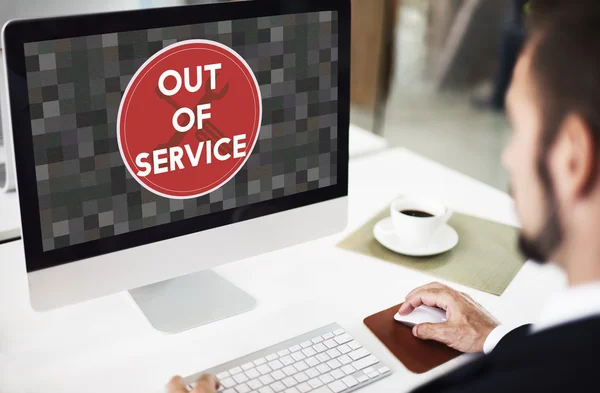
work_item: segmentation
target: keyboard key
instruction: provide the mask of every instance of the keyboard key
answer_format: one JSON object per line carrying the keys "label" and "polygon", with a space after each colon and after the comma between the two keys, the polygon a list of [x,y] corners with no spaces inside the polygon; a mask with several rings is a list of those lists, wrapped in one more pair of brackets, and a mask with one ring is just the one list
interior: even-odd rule
{"label": "keyboard key", "polygon": [[243,365],[242,364],[242,368],[245,372],[246,371],[255,367],[253,363],[252,362],[248,362],[250,363],[247,363]]}
{"label": "keyboard key", "polygon": [[287,366],[282,369],[282,370],[287,376],[291,376],[297,373],[297,371],[295,367],[293,366]]}
{"label": "keyboard key", "polygon": [[343,355],[337,358],[337,360],[343,365],[344,365],[348,364],[352,362],[352,359],[347,355]]}
{"label": "keyboard key", "polygon": [[236,393],[235,389],[233,388],[230,388],[223,390],[222,393]]}
{"label": "keyboard key", "polygon": [[337,369],[335,370],[334,370],[330,373],[332,377],[334,377],[336,379],[340,379],[346,376],[341,370]]}
{"label": "keyboard key", "polygon": [[273,370],[277,370],[283,367],[283,364],[278,360],[274,360],[268,364]]}
{"label": "keyboard key", "polygon": [[347,389],[347,385],[340,381],[335,381],[327,386],[335,393],[339,393]]}
{"label": "keyboard key", "polygon": [[341,368],[341,369],[346,375],[350,375],[357,371],[352,365],[346,365]]}
{"label": "keyboard key", "polygon": [[295,345],[291,347],[290,346],[289,351],[292,353],[296,352],[301,350],[301,346],[299,345]]}
{"label": "keyboard key", "polygon": [[254,369],[249,370],[245,372],[246,376],[250,379],[254,379],[259,377],[261,374],[257,370],[257,369],[252,368]]}
{"label": "keyboard key", "polygon": [[346,354],[352,351],[352,349],[346,344],[344,344],[338,347],[337,348],[342,354]]}
{"label": "keyboard key", "polygon": [[350,342],[353,340],[352,336],[346,333],[343,334],[335,337],[334,340],[340,345]]}
{"label": "keyboard key", "polygon": [[315,389],[323,385],[323,384],[320,379],[316,378],[309,381],[308,382],[310,386],[314,389]]}
{"label": "keyboard key", "polygon": [[321,373],[315,368],[311,368],[307,370],[306,369],[306,374],[310,379],[318,377]]}
{"label": "keyboard key", "polygon": [[309,368],[308,364],[304,361],[301,361],[295,364],[294,363],[294,367],[299,371],[304,371],[308,369]]}
{"label": "keyboard key", "polygon": [[345,333],[344,329],[340,329],[342,328],[336,330],[332,333],[336,336],[340,335],[344,333]]}
{"label": "keyboard key", "polygon": [[298,382],[292,377],[288,377],[283,380],[282,381],[284,385],[289,388],[294,386],[298,384]]}
{"label": "keyboard key", "polygon": [[271,377],[275,380],[277,381],[282,379],[286,377],[286,374],[281,370],[277,370],[272,373],[271,372]]}
{"label": "keyboard key", "polygon": [[359,374],[361,375],[357,376],[357,381],[360,383],[362,383],[369,380],[369,378],[368,376],[364,374]]}
{"label": "keyboard key", "polygon": [[342,364],[336,359],[332,359],[334,360],[330,360],[327,364],[331,369],[336,369],[342,366]]}
{"label": "keyboard key", "polygon": [[380,374],[384,374],[390,371],[390,369],[389,368],[384,366],[384,367],[379,368],[378,371]]}
{"label": "keyboard key", "polygon": [[261,374],[263,375],[268,374],[273,371],[267,364],[262,364],[264,365],[258,366],[256,370]]}
{"label": "keyboard key", "polygon": [[320,353],[326,351],[328,349],[324,344],[320,343],[319,343],[311,347],[318,353]]}
{"label": "keyboard key", "polygon": [[264,375],[260,377],[259,380],[263,385],[269,385],[274,382],[275,382],[274,378],[270,375]]}
{"label": "keyboard key", "polygon": [[280,357],[286,356],[290,354],[290,351],[287,349],[285,349],[280,351],[276,354]]}
{"label": "keyboard key", "polygon": [[311,389],[310,385],[307,385],[309,384],[305,382],[303,383],[302,383],[295,387],[302,393],[306,393],[310,391]]}
{"label": "keyboard key", "polygon": [[324,340],[326,340],[330,339],[334,337],[334,334],[330,332],[331,333],[327,333],[322,336]]}
{"label": "keyboard key", "polygon": [[380,374],[376,371],[375,370],[374,372],[367,374],[369,378],[373,379],[374,378],[378,377]]}
{"label": "keyboard key", "polygon": [[256,365],[254,366],[259,366],[264,364],[266,363],[266,359],[264,357],[262,358],[256,359],[253,363]]}
{"label": "keyboard key", "polygon": [[361,344],[354,340],[350,342],[349,341],[348,346],[353,350],[355,350],[361,347],[362,346]]}
{"label": "keyboard key", "polygon": [[330,356],[332,358],[336,358],[342,354],[336,349],[334,348],[326,352],[328,356]]}
{"label": "keyboard key", "polygon": [[273,354],[266,356],[266,360],[269,362],[270,362],[278,358],[278,355],[276,354]]}
{"label": "keyboard key", "polygon": [[281,392],[286,389],[286,386],[281,382],[278,381],[274,383],[269,386],[276,392]]}
{"label": "keyboard key", "polygon": [[324,339],[320,336],[318,337],[317,337],[311,340],[314,343],[312,344],[317,344],[322,342],[323,340]]}
{"label": "keyboard key", "polygon": [[250,388],[254,390],[256,390],[262,387],[264,385],[257,379],[253,379],[247,383]]}
{"label": "keyboard key", "polygon": [[300,383],[307,381],[309,378],[306,374],[305,372],[300,372],[293,377]]}
{"label": "keyboard key", "polygon": [[325,384],[328,384],[334,381],[336,379],[330,375],[332,374],[327,373],[327,374],[322,375],[318,378]]}
{"label": "keyboard key", "polygon": [[311,341],[306,341],[300,344],[302,348],[307,348],[312,346],[313,345]]}
{"label": "keyboard key", "polygon": [[293,360],[291,356],[287,355],[279,359],[284,366],[288,366],[294,363],[295,361]]}
{"label": "keyboard key", "polygon": [[271,387],[267,386],[264,387],[259,389],[259,393],[275,393]]}
{"label": "keyboard key", "polygon": [[229,388],[235,386],[236,384],[235,380],[234,379],[229,377],[230,378],[226,378],[220,381],[221,385],[225,387],[225,388]]}
{"label": "keyboard key", "polygon": [[248,377],[243,373],[241,373],[236,375],[232,378],[239,384],[243,383],[247,381],[248,381]]}
{"label": "keyboard key", "polygon": [[317,352],[311,347],[305,349],[303,349],[302,352],[305,356],[309,357],[314,356]]}
{"label": "keyboard key", "polygon": [[311,393],[333,393],[331,389],[328,386],[324,385],[312,391]]}
{"label": "keyboard key", "polygon": [[227,371],[223,371],[225,372],[218,373],[216,376],[216,377],[218,380],[222,380],[226,378],[231,376],[229,372]]}
{"label": "keyboard key", "polygon": [[357,360],[367,356],[371,354],[370,353],[367,349],[363,348],[360,348],[348,354],[352,359],[353,360]]}
{"label": "keyboard key", "polygon": [[342,379],[342,383],[343,382],[350,388],[355,386],[359,384],[358,383],[357,379],[350,375]]}
{"label": "keyboard key", "polygon": [[319,365],[315,368],[322,374],[327,373],[332,370],[331,369],[327,364],[324,363]]}
{"label": "keyboard key", "polygon": [[235,367],[229,370],[230,375],[235,375],[241,373],[242,371],[241,367]]}
{"label": "keyboard key", "polygon": [[362,371],[366,374],[372,373],[372,372],[376,371],[374,367],[368,367],[366,368]]}
{"label": "keyboard key", "polygon": [[367,367],[372,366],[378,363],[379,361],[375,356],[371,355],[368,356],[352,363],[352,365],[355,369],[360,370],[361,370]]}
{"label": "keyboard key", "polygon": [[321,362],[326,362],[332,359],[325,353],[321,353],[316,356],[316,358]]}
{"label": "keyboard key", "polygon": [[298,389],[294,387],[288,389],[286,389],[284,393],[300,393]]}
{"label": "keyboard key", "polygon": [[238,393],[248,393],[252,390],[250,388],[246,383],[239,385],[235,387],[235,389],[237,392]]}
{"label": "keyboard key", "polygon": [[321,363],[316,357],[311,357],[307,359],[306,358],[306,363],[311,367],[313,367]]}
{"label": "keyboard key", "polygon": [[330,340],[326,340],[323,344],[329,349],[334,348],[339,345],[332,339],[328,339]]}
{"label": "keyboard key", "polygon": [[292,354],[292,358],[296,361],[299,361],[304,359],[307,357],[303,354],[304,353],[299,351]]}

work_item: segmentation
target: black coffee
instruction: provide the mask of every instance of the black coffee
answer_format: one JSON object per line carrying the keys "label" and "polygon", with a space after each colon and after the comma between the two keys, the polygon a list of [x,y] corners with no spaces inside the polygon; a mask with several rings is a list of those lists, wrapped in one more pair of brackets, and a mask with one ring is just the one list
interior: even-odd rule
{"label": "black coffee", "polygon": [[424,218],[433,217],[433,214],[428,213],[423,211],[413,210],[404,210],[400,213],[413,217]]}

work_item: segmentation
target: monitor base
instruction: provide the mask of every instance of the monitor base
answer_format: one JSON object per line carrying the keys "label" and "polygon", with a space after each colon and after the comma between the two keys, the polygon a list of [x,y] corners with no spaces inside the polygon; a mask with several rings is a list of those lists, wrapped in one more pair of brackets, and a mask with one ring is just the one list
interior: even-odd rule
{"label": "monitor base", "polygon": [[134,289],[130,290],[130,294],[152,326],[159,331],[166,333],[177,333],[239,314],[254,309],[257,301],[251,296],[209,269],[199,272]]}

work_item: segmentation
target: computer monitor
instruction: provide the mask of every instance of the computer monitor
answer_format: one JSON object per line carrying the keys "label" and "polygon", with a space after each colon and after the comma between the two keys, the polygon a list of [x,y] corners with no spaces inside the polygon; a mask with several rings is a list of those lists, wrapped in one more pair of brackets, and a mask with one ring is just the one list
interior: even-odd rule
{"label": "computer monitor", "polygon": [[237,2],[9,22],[2,30],[22,227],[23,242],[31,302],[34,310],[46,310],[122,291],[129,290],[151,323],[161,331],[178,331],[252,308],[254,300],[206,269],[339,232],[345,227],[347,212],[350,45],[350,0],[270,1]]}

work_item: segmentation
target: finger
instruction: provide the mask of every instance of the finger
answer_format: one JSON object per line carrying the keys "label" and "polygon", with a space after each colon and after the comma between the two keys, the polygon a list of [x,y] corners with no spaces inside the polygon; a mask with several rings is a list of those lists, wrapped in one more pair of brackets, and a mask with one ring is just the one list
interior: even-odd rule
{"label": "finger", "polygon": [[414,336],[422,340],[432,340],[447,344],[448,335],[446,334],[448,329],[446,323],[423,323],[414,326],[412,331]]}
{"label": "finger", "polygon": [[[414,297],[415,293],[425,290],[434,289],[450,289],[446,286],[438,282],[432,282],[425,285],[416,288],[411,291],[406,295],[405,299]],[[414,307],[412,307],[410,303],[405,301],[400,307],[398,313],[401,315],[407,315],[414,311]]]}
{"label": "finger", "polygon": [[464,292],[460,292],[461,295],[467,299],[471,300],[472,298],[469,294]]}
{"label": "finger", "polygon": [[435,289],[442,290],[452,291],[453,290],[449,287],[439,282],[432,282],[417,288],[413,289],[407,296],[407,297],[412,296],[417,292],[425,290]]}
{"label": "finger", "polygon": [[194,388],[193,393],[215,393],[218,388],[220,384],[216,378],[212,375],[204,374],[199,377]]}
{"label": "finger", "polygon": [[440,289],[447,288],[445,285],[439,282],[432,282],[416,288],[407,294],[407,297],[412,295],[416,292],[421,290],[432,289]]}
{"label": "finger", "polygon": [[453,298],[449,289],[424,289],[414,293],[404,301],[409,305],[403,307],[407,307],[412,312],[416,308],[422,305],[439,308],[446,311],[453,304]]}
{"label": "finger", "polygon": [[405,316],[409,314],[414,310],[410,304],[411,303],[405,302],[402,303],[398,311],[398,314]]}
{"label": "finger", "polygon": [[182,377],[178,376],[174,376],[170,381],[167,386],[167,392],[170,393],[188,393],[185,383]]}

